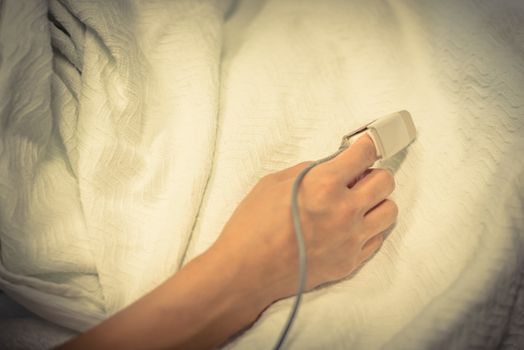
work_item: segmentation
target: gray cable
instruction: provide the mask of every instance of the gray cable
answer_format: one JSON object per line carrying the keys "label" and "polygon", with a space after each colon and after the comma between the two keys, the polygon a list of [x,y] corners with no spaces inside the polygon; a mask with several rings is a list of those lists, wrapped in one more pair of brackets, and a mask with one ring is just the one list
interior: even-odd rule
{"label": "gray cable", "polygon": [[308,172],[319,164],[326,162],[334,158],[348,147],[344,142],[340,147],[338,151],[329,156],[316,161],[312,163],[300,172],[295,179],[292,189],[291,208],[292,215],[299,255],[299,278],[295,301],[293,306],[290,312],[286,323],[282,330],[279,338],[273,350],[279,350],[282,346],[289,332],[298,312],[305,286],[305,282],[307,274],[307,263],[305,243],[300,218],[297,198],[299,187],[303,179]]}

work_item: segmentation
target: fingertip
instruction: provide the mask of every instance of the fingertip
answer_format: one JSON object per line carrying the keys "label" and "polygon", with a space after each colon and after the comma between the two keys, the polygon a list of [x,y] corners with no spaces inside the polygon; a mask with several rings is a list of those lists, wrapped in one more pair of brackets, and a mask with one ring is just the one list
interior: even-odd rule
{"label": "fingertip", "polygon": [[349,149],[353,149],[353,150],[357,149],[362,150],[364,155],[364,159],[369,163],[373,164],[378,158],[375,145],[373,140],[367,132],[364,132],[362,136],[361,136],[351,145]]}
{"label": "fingertip", "polygon": [[354,142],[350,142],[350,146],[343,151],[334,158],[326,162],[322,166],[330,170],[330,172],[339,174],[340,181],[345,183],[346,186],[352,184],[356,178],[360,176],[378,160],[378,157],[373,139],[366,133],[365,133],[360,136]]}
{"label": "fingertip", "polygon": [[374,142],[370,136],[366,133],[364,133],[343,152],[341,153],[339,157],[335,158],[334,163],[338,164],[340,168],[344,169],[345,177],[348,184],[355,178],[362,174],[365,170],[371,167],[378,159]]}

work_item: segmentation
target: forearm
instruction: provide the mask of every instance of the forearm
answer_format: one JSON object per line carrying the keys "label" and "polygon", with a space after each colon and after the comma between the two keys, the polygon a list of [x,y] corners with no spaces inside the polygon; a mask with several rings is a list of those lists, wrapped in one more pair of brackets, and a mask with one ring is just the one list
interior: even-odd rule
{"label": "forearm", "polygon": [[208,348],[218,346],[244,327],[253,322],[256,318],[271,301],[269,297],[261,294],[255,280],[241,271],[242,264],[231,260],[237,257],[210,250],[194,260],[163,284],[131,306],[71,342],[64,345],[63,349],[123,348],[130,349],[157,348]]}

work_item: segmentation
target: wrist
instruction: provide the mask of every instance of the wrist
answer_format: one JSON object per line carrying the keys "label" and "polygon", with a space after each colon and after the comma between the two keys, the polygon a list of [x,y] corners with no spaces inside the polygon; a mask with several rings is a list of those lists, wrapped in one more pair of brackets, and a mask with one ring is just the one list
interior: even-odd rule
{"label": "wrist", "polygon": [[255,268],[256,264],[251,263],[249,258],[242,254],[233,250],[229,247],[213,245],[210,249],[197,258],[202,260],[197,262],[209,265],[216,275],[220,277],[220,287],[222,290],[224,301],[231,306],[230,310],[246,311],[245,315],[252,315],[253,320],[269,305],[275,300],[275,299],[266,286],[266,279],[262,273]]}
{"label": "wrist", "polygon": [[[199,275],[201,292],[195,297],[202,300],[199,327],[194,328],[195,332],[193,336],[188,337],[185,345],[196,348],[205,348],[222,344],[229,338],[254,322],[266,307],[273,301],[268,293],[263,292],[259,285],[264,283],[252,274],[247,273],[243,260],[240,255],[230,251],[223,251],[221,247],[214,246],[207,251],[190,262],[179,273],[190,275]],[[207,334],[206,339],[202,339],[198,334]]]}
{"label": "wrist", "polygon": [[279,254],[285,255],[286,253],[274,247],[262,247],[251,243],[239,242],[238,239],[242,239],[240,235],[236,235],[235,240],[219,238],[211,248],[205,253],[223,260],[222,264],[227,267],[228,274],[226,275],[230,282],[245,299],[250,301],[251,305],[255,307],[259,314],[271,304],[276,301],[292,294],[288,290],[290,285],[294,286],[295,281],[289,281],[289,274],[284,273],[287,267],[282,265],[290,258]]}

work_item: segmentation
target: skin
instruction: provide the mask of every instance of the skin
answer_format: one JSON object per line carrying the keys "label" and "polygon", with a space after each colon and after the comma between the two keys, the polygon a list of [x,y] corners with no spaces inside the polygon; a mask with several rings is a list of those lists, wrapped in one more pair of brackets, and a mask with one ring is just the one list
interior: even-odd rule
{"label": "skin", "polygon": [[[168,348],[175,349],[204,349],[218,347],[240,330],[253,323],[263,310],[275,301],[293,295],[296,289],[298,268],[298,254],[290,210],[291,188],[296,175],[310,163],[306,162],[263,177],[240,203],[215,243],[205,252],[190,262],[161,285],[133,304],[92,329],[60,347],[60,349],[110,349],[115,348],[138,349]],[[379,169],[369,169],[376,160],[375,149],[371,139],[365,134],[353,145],[335,158],[312,169],[303,180],[298,197],[307,250],[308,270],[306,286],[310,290],[322,284],[339,280],[351,274],[379,249],[384,239],[384,232],[395,222],[398,212],[396,204],[387,198],[396,187],[390,171]]]}

